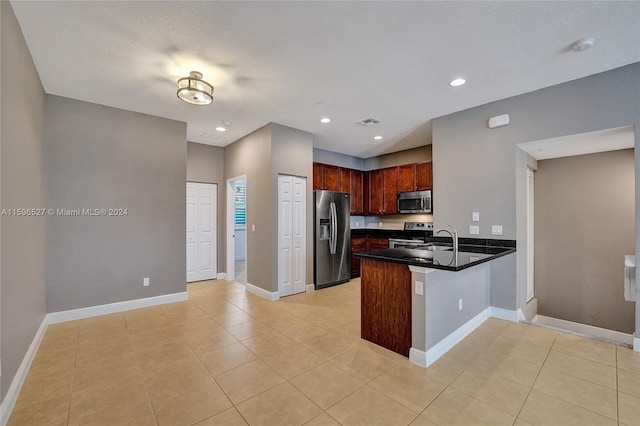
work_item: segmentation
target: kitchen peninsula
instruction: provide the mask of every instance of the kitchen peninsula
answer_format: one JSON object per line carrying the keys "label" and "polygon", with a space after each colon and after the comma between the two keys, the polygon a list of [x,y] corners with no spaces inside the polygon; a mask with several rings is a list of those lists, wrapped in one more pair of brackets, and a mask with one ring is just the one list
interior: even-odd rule
{"label": "kitchen peninsula", "polygon": [[397,248],[373,251],[355,254],[361,261],[361,337],[410,358],[412,362],[427,367],[459,341],[488,317],[490,297],[491,262],[495,259],[515,253],[515,240],[497,240],[461,239],[458,250],[442,243],[441,238],[422,246],[414,248]]}

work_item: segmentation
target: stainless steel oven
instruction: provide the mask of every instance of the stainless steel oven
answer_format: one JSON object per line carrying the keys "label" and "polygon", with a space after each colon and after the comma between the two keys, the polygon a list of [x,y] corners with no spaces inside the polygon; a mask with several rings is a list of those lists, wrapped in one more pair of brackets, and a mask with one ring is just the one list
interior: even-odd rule
{"label": "stainless steel oven", "polygon": [[424,190],[426,191],[407,192],[397,193],[397,211],[401,214],[432,214],[432,190]]}

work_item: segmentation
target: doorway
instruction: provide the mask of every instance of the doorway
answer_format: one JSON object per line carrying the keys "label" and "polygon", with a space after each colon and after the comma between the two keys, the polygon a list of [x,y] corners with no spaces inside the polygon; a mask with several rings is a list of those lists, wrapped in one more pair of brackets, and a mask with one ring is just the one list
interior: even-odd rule
{"label": "doorway", "polygon": [[247,283],[247,209],[247,180],[245,175],[227,180],[227,279],[236,281],[243,284]]}
{"label": "doorway", "polygon": [[635,253],[635,195],[634,128],[625,127],[526,143],[518,146],[535,161],[535,190],[533,184],[534,171],[527,169],[527,208],[519,211],[526,212],[526,275],[526,289],[522,282],[520,288],[525,297],[520,303],[533,302],[535,307],[533,321],[620,342],[627,343],[635,325],[633,304],[623,300],[623,255]]}
{"label": "doorway", "polygon": [[191,182],[187,182],[186,219],[186,281],[190,282],[213,279],[217,278],[217,234],[216,230],[217,216],[217,184]]}

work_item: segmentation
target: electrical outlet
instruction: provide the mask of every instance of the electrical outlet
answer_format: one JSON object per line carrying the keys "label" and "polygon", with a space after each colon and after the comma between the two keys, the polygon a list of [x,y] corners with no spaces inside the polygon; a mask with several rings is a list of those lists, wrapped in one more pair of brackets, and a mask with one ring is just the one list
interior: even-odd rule
{"label": "electrical outlet", "polygon": [[492,228],[492,235],[503,235],[503,227],[499,225],[493,225]]}
{"label": "electrical outlet", "polygon": [[146,287],[150,285],[149,278],[150,277],[145,277],[143,280],[143,286]]}
{"label": "electrical outlet", "polygon": [[459,311],[461,311],[463,306],[463,300],[461,297],[459,300]]}
{"label": "electrical outlet", "polygon": [[424,283],[420,281],[415,281],[415,291],[416,295],[424,295]]}
{"label": "electrical outlet", "polygon": [[379,227],[382,228],[383,227],[383,223],[381,220],[379,223]]}
{"label": "electrical outlet", "polygon": [[475,222],[479,222],[480,220],[479,216],[479,212],[472,212],[472,221]]}
{"label": "electrical outlet", "polygon": [[252,224],[251,229],[252,227],[252,232],[255,232],[255,224]]}
{"label": "electrical outlet", "polygon": [[471,225],[469,228],[469,233],[472,235],[479,235],[479,226],[475,225]]}

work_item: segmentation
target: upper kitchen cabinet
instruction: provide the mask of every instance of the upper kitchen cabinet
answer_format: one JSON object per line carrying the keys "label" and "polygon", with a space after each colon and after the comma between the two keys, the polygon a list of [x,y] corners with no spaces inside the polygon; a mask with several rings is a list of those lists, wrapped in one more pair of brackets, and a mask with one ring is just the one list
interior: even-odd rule
{"label": "upper kitchen cabinet", "polygon": [[380,215],[397,214],[396,203],[396,197],[398,190],[398,167],[391,167],[383,169],[374,170],[369,173],[369,214]]}
{"label": "upper kitchen cabinet", "polygon": [[351,214],[356,215],[364,215],[364,194],[363,175],[363,171],[354,170],[350,170],[350,190]]}
{"label": "upper kitchen cabinet", "polygon": [[425,162],[423,163],[417,163],[415,168],[416,172],[416,191],[432,189],[432,162]]}
{"label": "upper kitchen cabinet", "polygon": [[398,166],[398,192],[408,192],[432,189],[432,162],[425,162],[423,163],[418,163],[406,164]]}
{"label": "upper kitchen cabinet", "polygon": [[318,163],[313,163],[313,190],[322,190],[339,191],[339,167],[336,166]]}
{"label": "upper kitchen cabinet", "polygon": [[[346,168],[339,168],[339,173],[338,171],[339,176],[338,189],[339,192],[351,193],[351,170]],[[351,213],[353,213],[353,209],[351,209]]]}

